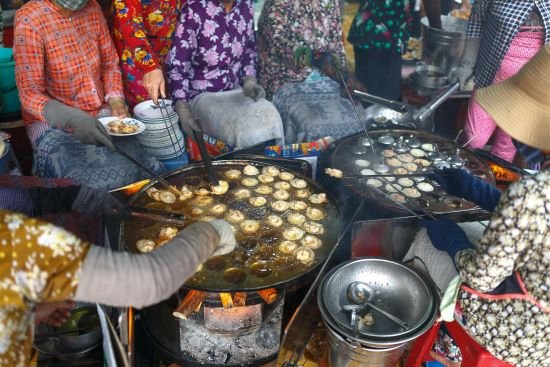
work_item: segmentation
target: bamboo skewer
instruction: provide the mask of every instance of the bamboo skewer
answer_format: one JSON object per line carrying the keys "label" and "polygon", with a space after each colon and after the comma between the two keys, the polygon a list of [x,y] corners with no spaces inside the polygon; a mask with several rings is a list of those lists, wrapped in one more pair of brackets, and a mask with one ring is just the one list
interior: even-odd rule
{"label": "bamboo skewer", "polygon": [[173,312],[173,316],[180,319],[187,320],[190,315],[196,310],[198,306],[200,306],[203,301],[207,296],[208,293],[194,290],[190,290],[178,306]]}

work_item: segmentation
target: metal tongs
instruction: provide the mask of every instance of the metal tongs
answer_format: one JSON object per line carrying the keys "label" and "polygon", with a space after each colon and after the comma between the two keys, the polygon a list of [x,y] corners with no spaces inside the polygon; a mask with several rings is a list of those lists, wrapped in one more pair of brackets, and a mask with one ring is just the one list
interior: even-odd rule
{"label": "metal tongs", "polygon": [[354,95],[364,101],[372,103],[381,105],[397,112],[404,113],[408,111],[410,107],[408,104],[379,97],[374,95],[357,90],[354,90],[353,93]]}
{"label": "metal tongs", "polygon": [[160,183],[166,187],[169,190],[178,196],[182,195],[181,191],[150,169],[133,157],[119,147],[115,145],[115,150],[135,165],[145,171]]}
{"label": "metal tongs", "polygon": [[[171,144],[178,159],[183,166],[185,163],[182,157],[182,153],[185,153],[185,146],[181,144],[177,137],[177,130],[176,132],[177,127],[174,127],[170,119],[170,114],[166,103],[163,99],[159,99],[158,103],[158,107],[161,114],[162,119],[169,136]],[[172,132],[175,135],[172,138]]]}
{"label": "metal tongs", "polygon": [[198,145],[207,174],[208,179],[213,186],[218,186],[219,182],[216,174],[212,166],[211,160],[207,150],[202,131],[193,131],[194,138]]}
{"label": "metal tongs", "polygon": [[173,225],[185,225],[185,218],[183,214],[160,210],[148,208],[132,206],[127,206],[128,211],[130,212],[130,216],[142,219],[146,219]]}

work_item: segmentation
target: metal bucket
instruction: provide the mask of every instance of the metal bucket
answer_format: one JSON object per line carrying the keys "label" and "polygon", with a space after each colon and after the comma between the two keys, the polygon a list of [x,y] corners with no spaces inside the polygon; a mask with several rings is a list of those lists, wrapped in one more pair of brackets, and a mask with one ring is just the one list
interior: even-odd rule
{"label": "metal bucket", "polygon": [[447,76],[458,65],[465,45],[467,20],[465,20],[454,17],[441,15],[442,29],[430,28],[427,17],[421,19],[423,36],[422,43],[422,61],[430,65],[434,65],[440,67]]}
{"label": "metal bucket", "polygon": [[347,341],[334,331],[329,325],[325,323],[329,345],[329,366],[334,367],[392,367],[396,366],[402,355],[408,343],[404,343],[393,347],[380,349],[370,348],[354,343]]}

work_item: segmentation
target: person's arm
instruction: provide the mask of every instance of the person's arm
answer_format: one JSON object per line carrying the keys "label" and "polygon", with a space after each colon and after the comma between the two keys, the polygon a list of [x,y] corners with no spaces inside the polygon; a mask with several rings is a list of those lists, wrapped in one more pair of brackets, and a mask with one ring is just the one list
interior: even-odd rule
{"label": "person's arm", "polygon": [[109,249],[91,245],[80,240],[72,234],[51,224],[16,213],[0,211],[0,240],[7,241],[13,252],[19,255],[10,262],[11,274],[18,274],[13,280],[19,287],[19,296],[34,303],[58,302],[72,299],[78,301],[125,307],[130,306],[140,308],[159,302],[174,293],[196,270],[209,256],[226,254],[232,251],[236,244],[231,225],[221,220],[195,223],[180,232],[165,245],[150,253],[144,254],[133,254],[126,252],[114,252]]}
{"label": "person's arm", "polygon": [[441,20],[441,0],[423,0],[424,7],[429,23],[430,27],[441,29],[442,25]]}
{"label": "person's arm", "polygon": [[189,101],[189,96],[190,84],[194,79],[194,75],[193,62],[195,53],[197,50],[197,40],[200,29],[200,25],[193,16],[193,12],[189,10],[189,6],[185,5],[181,13],[180,18],[177,24],[172,47],[166,61],[168,79],[168,83],[171,95],[173,101]]}
{"label": "person's arm", "polygon": [[470,201],[478,205],[489,212],[493,212],[501,197],[501,193],[498,188],[472,175],[468,172],[462,169],[445,169],[430,174],[431,179],[436,181],[447,193]]}
{"label": "person's arm", "polygon": [[45,121],[44,108],[50,100],[46,93],[45,86],[45,68],[44,43],[42,38],[33,27],[32,21],[23,16],[15,16],[14,39],[18,41],[14,43],[13,50],[14,54],[16,83],[22,108],[34,121]]}
{"label": "person's arm", "polygon": [[67,212],[74,210],[87,216],[92,216],[105,215],[109,216],[116,215],[124,215],[125,209],[124,205],[104,190],[91,188],[85,185],[79,186],[72,185],[68,186],[51,188],[39,187],[24,188],[4,187],[0,187],[0,198],[7,198],[0,207],[0,209],[13,211],[22,213],[28,216],[39,217],[49,214],[55,214]]}
{"label": "person's arm", "polygon": [[243,44],[244,50],[243,58],[241,64],[241,68],[239,72],[239,78],[242,82],[244,94],[256,101],[266,97],[265,89],[257,83],[256,72],[257,74],[258,56],[257,47],[253,27],[253,14],[250,14],[251,18],[248,25],[247,32],[249,37],[247,42],[244,46]]}
{"label": "person's arm", "polygon": [[101,77],[104,84],[105,96],[105,102],[111,104],[113,99],[124,101],[124,97],[121,72],[119,66],[119,59],[105,19],[98,4],[96,4],[96,15],[99,19],[99,25],[100,31],[99,40],[101,63]]}
{"label": "person's arm", "polygon": [[[544,204],[544,200],[539,190],[543,190],[543,186],[536,189],[527,187],[524,180],[510,186],[508,190],[504,193],[477,248],[461,251],[455,257],[455,262],[460,275],[469,286],[482,292],[488,292],[493,290],[507,277],[512,274],[517,260],[520,255],[529,249],[537,235],[537,231],[542,231],[540,235],[544,238],[544,231],[548,230],[545,223],[545,215],[550,215],[550,211]],[[533,204],[539,209],[542,213],[534,214]]]}
{"label": "person's arm", "polygon": [[8,266],[13,277],[13,281],[18,285],[18,296],[31,303],[58,302],[71,299],[74,295],[78,283],[81,265],[88,252],[90,245],[68,232],[47,222],[27,217],[22,214],[4,211],[0,211],[0,238],[16,256],[11,257]]}
{"label": "person's arm", "polygon": [[246,77],[256,77],[257,73],[258,56],[257,47],[256,41],[254,33],[254,24],[253,17],[252,15],[248,25],[247,24],[248,41],[244,46],[244,52],[241,64],[241,68],[239,72],[239,79],[242,80]]}
{"label": "person's arm", "polygon": [[218,220],[209,222],[199,222],[191,225],[179,233],[165,245],[147,254],[132,254],[125,252],[114,252],[104,248],[93,246],[85,260],[75,297],[76,301],[101,303],[118,307],[131,307],[142,308],[157,303],[167,298],[179,289],[184,282],[196,272],[198,266],[211,256],[231,252],[235,246],[235,241],[232,228],[227,222]]}

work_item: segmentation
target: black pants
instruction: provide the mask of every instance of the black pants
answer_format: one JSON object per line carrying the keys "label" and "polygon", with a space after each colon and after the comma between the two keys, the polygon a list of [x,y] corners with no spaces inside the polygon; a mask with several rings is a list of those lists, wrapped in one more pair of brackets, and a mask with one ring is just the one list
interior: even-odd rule
{"label": "black pants", "polygon": [[368,50],[354,47],[355,57],[355,72],[356,78],[366,86],[368,93],[384,98],[394,100],[401,100],[401,71],[402,63],[401,54],[394,52],[382,50]]}

